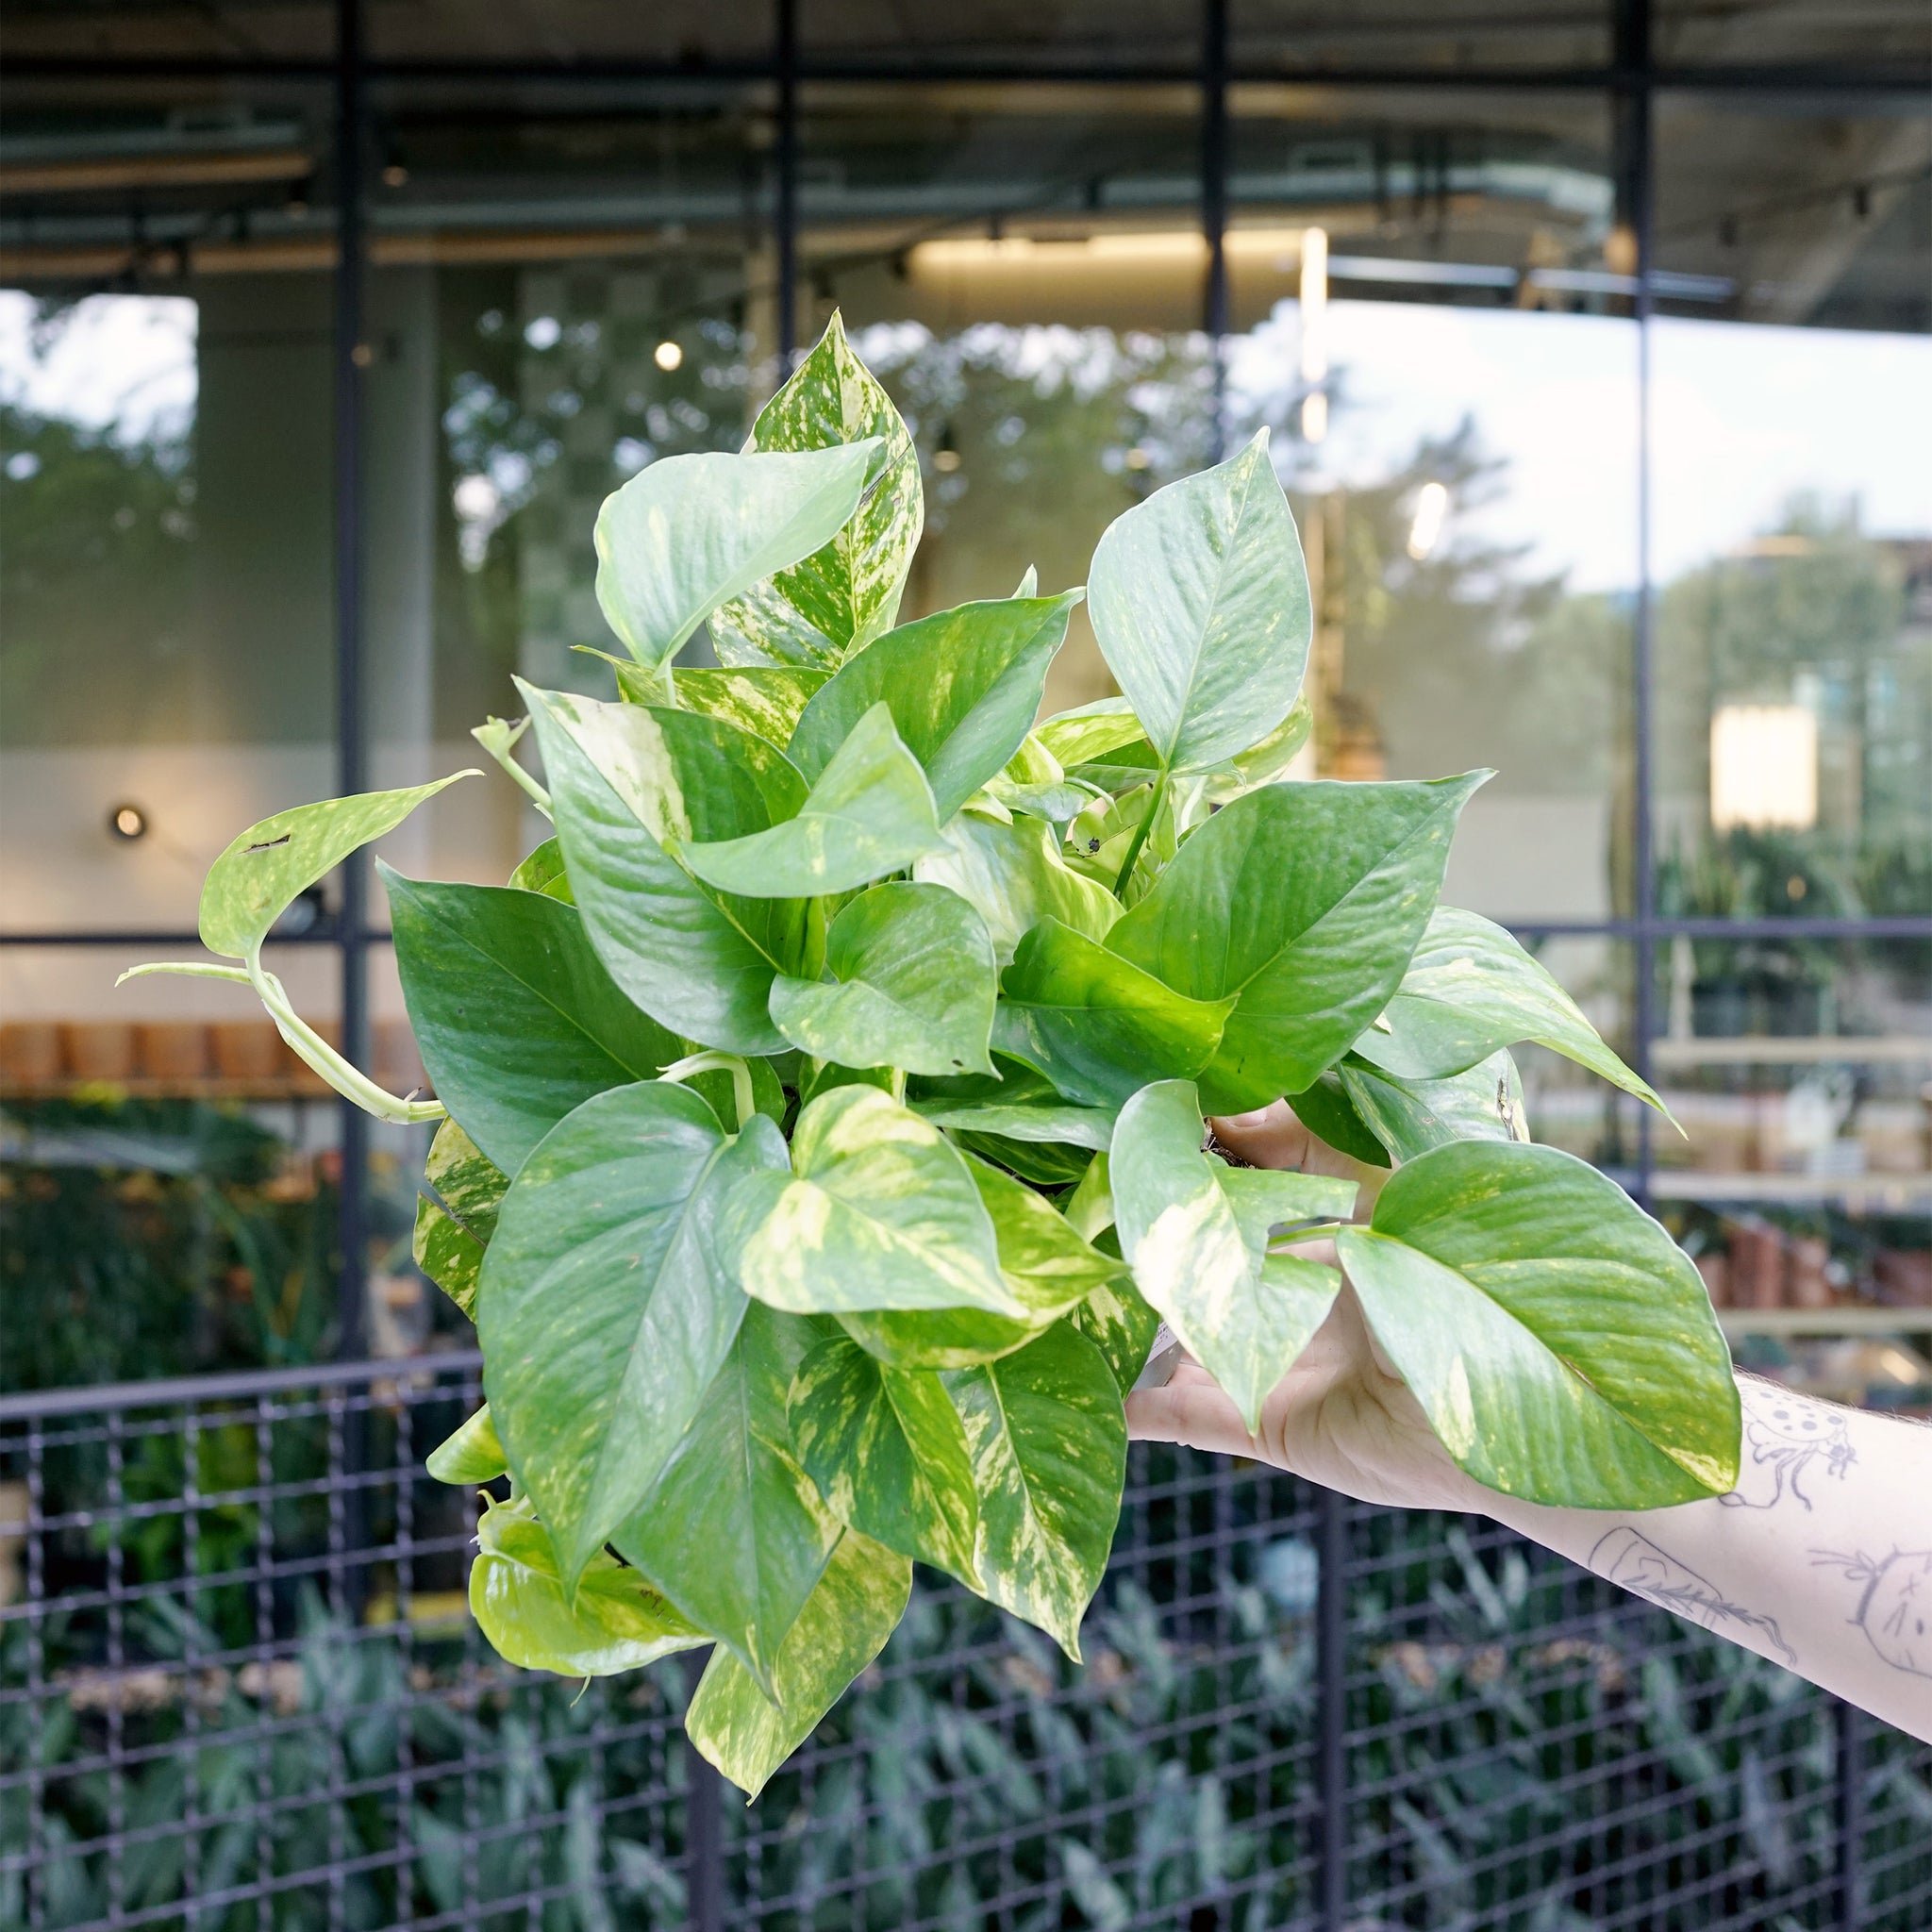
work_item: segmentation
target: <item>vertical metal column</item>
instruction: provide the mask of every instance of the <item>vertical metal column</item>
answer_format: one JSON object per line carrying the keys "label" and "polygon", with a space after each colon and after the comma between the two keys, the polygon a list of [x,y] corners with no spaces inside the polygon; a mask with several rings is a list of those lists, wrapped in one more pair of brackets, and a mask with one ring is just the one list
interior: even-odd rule
{"label": "vertical metal column", "polygon": [[[362,0],[337,0],[336,116],[335,147],[338,251],[335,275],[333,328],[336,760],[337,791],[344,795],[367,790],[363,649],[362,384],[369,353],[363,339],[364,213],[362,170],[366,113]],[[339,1104],[341,1171],[338,1230],[340,1251],[338,1358],[354,1361],[366,1354],[368,1116],[345,1099]],[[341,998],[341,1052],[353,1064],[366,1067],[369,1057],[367,977],[368,869],[362,854],[344,860],[339,926]]]}
{"label": "vertical metal column", "polygon": [[1323,1490],[1320,1507],[1317,1617],[1318,1723],[1318,1790],[1321,1820],[1319,1924],[1323,1932],[1343,1932],[1348,1920],[1347,1634],[1349,1533],[1349,1500],[1338,1491]]}
{"label": "vertical metal column", "polygon": [[796,0],[776,0],[775,64],[777,90],[777,136],[775,149],[774,213],[777,276],[778,347],[781,380],[791,374],[796,353],[798,126],[797,90],[798,61]]}
{"label": "vertical metal column", "polygon": [[1225,451],[1225,341],[1229,328],[1229,308],[1224,240],[1227,209],[1228,138],[1227,103],[1228,41],[1228,0],[1205,0],[1202,54],[1202,223],[1207,250],[1203,318],[1211,360],[1212,406],[1208,456],[1211,462],[1220,462]]}
{"label": "vertical metal column", "polygon": [[1852,1704],[1840,1702],[1836,1711],[1836,1774],[1835,1825],[1839,1840],[1837,1849],[1838,1923],[1842,1932],[1860,1932],[1865,1816],[1863,1774],[1864,1713]]}
{"label": "vertical metal column", "polygon": [[[685,1840],[687,1889],[686,1923],[691,1932],[723,1932],[726,1893],[723,1828],[723,1783],[720,1773],[700,1754],[687,1734],[682,1744],[685,1774]],[[706,1653],[691,1652],[684,1658],[687,1702],[694,1695],[704,1669]]]}
{"label": "vertical metal column", "polygon": [[[1651,1042],[1657,1031],[1653,790],[1655,603],[1652,577],[1651,321],[1654,254],[1653,81],[1650,0],[1613,0],[1614,136],[1619,219],[1634,239],[1636,290],[1633,305],[1638,344],[1637,595],[1633,616],[1632,724],[1635,1012],[1632,1064],[1646,1081],[1651,1077]],[[1649,1205],[1654,1151],[1650,1108],[1637,1108],[1637,1198]]]}

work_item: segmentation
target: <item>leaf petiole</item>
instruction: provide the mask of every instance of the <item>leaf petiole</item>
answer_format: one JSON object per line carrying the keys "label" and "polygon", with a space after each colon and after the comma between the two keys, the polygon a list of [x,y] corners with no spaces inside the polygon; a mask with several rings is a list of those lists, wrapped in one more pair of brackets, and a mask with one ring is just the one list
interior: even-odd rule
{"label": "leaf petiole", "polygon": [[756,1110],[755,1090],[748,1062],[741,1057],[719,1050],[707,1050],[684,1058],[664,1068],[658,1078],[664,1082],[682,1082],[693,1074],[710,1071],[725,1071],[731,1074],[737,1116],[735,1131],[741,1133]]}
{"label": "leaf petiole", "polygon": [[1164,800],[1171,775],[1168,767],[1163,763],[1154,785],[1148,808],[1134,834],[1113,888],[1115,898],[1121,898]]}

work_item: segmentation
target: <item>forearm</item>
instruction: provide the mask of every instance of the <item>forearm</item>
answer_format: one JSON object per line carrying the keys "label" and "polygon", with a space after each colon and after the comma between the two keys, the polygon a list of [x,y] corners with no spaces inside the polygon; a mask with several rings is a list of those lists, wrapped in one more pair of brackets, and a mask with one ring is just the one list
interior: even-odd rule
{"label": "forearm", "polygon": [[1547,1507],[1481,1491],[1481,1508],[1519,1532],[1672,1611],[1757,1652],[1915,1736],[1932,1742],[1932,1426],[1817,1403],[1763,1381],[1739,1377],[1745,1415],[1740,1486],[1731,1495],[1643,1513]]}

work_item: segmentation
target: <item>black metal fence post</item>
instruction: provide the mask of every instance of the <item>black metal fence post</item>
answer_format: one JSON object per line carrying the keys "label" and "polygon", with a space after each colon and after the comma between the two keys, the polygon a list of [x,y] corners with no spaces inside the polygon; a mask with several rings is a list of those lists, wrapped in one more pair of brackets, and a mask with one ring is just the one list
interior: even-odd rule
{"label": "black metal fence post", "polygon": [[1208,460],[1219,463],[1225,452],[1225,340],[1230,326],[1225,246],[1228,163],[1227,78],[1228,58],[1228,0],[1205,0],[1202,60],[1202,219],[1207,256],[1202,319],[1211,363],[1212,391]]}
{"label": "black metal fence post", "polygon": [[777,120],[774,159],[774,232],[776,265],[777,344],[781,381],[791,374],[797,347],[797,302],[798,57],[796,0],[775,0],[775,75],[777,93]]}
{"label": "black metal fence post", "polygon": [[[687,1885],[687,1923],[692,1932],[723,1932],[726,1893],[723,1829],[723,1782],[720,1774],[686,1735],[683,1744],[685,1789],[685,1840]],[[694,1694],[705,1662],[701,1653],[688,1653],[685,1658],[687,1695]]]}
{"label": "black metal fence post", "polygon": [[1863,1861],[1865,1828],[1863,1770],[1864,1713],[1855,1706],[1841,1703],[1837,1709],[1835,1824],[1837,1835],[1838,1924],[1842,1932],[1858,1932],[1862,1923]]}
{"label": "black metal fence post", "polygon": [[1337,1491],[1324,1490],[1320,1503],[1317,1624],[1319,1800],[1321,1823],[1320,1871],[1322,1932],[1342,1932],[1347,1914],[1348,1888],[1347,1619],[1350,1501]]}

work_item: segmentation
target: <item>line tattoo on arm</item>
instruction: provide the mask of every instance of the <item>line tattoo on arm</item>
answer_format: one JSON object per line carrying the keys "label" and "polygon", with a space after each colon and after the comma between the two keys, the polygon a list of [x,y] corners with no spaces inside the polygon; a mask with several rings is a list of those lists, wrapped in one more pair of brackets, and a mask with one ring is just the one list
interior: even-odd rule
{"label": "line tattoo on arm", "polygon": [[1932,1549],[1911,1552],[1895,1550],[1885,1558],[1874,1558],[1860,1552],[1841,1553],[1814,1549],[1811,1554],[1815,1566],[1839,1569],[1848,1579],[1865,1586],[1850,1622],[1862,1628],[1876,1654],[1895,1670],[1932,1678]]}
{"label": "line tattoo on arm", "polygon": [[1843,1480],[1857,1458],[1845,1413],[1771,1385],[1740,1380],[1740,1391],[1744,1397],[1743,1460],[1736,1489],[1719,1499],[1725,1507],[1771,1510],[1789,1495],[1808,1512],[1814,1505],[1804,1485],[1807,1477]]}
{"label": "line tattoo on arm", "polygon": [[1738,1639],[1740,1631],[1751,1631],[1789,1667],[1796,1666],[1796,1654],[1786,1641],[1775,1619],[1730,1601],[1711,1584],[1627,1524],[1607,1532],[1591,1550],[1589,1567],[1601,1575],[1662,1608],[1717,1633]]}

